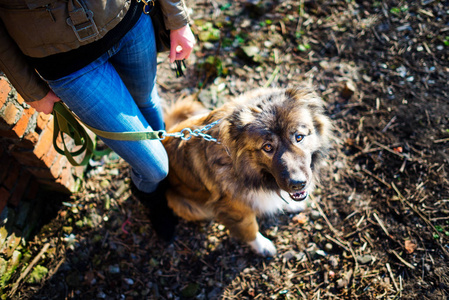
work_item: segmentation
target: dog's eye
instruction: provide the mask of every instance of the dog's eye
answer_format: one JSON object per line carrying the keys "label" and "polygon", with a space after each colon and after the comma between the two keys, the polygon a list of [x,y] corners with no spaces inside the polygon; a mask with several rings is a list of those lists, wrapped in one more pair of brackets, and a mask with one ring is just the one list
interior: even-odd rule
{"label": "dog's eye", "polygon": [[298,143],[302,141],[303,140],[305,136],[300,134],[296,134],[295,136],[296,140]]}
{"label": "dog's eye", "polygon": [[265,144],[262,149],[266,152],[271,152],[273,150],[273,146],[270,144]]}

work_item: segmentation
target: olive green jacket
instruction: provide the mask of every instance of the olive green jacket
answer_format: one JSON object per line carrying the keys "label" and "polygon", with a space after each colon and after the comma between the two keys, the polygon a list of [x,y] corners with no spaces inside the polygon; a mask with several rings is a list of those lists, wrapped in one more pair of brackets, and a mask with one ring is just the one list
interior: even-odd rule
{"label": "olive green jacket", "polygon": [[[0,69],[26,101],[34,101],[42,99],[49,92],[49,87],[27,63],[25,56],[35,57],[39,58],[72,50],[100,39],[120,22],[126,14],[132,0],[0,0]],[[166,28],[172,30],[180,28],[188,24],[188,15],[183,0],[159,0],[164,14]]]}

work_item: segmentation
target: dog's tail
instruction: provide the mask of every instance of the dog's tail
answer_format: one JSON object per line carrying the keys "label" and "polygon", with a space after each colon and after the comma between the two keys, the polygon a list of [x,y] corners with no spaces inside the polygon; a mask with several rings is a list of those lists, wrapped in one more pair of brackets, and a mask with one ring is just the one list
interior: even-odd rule
{"label": "dog's tail", "polygon": [[206,114],[210,112],[201,102],[194,99],[194,96],[188,96],[174,102],[170,107],[166,108],[164,112],[164,119],[167,130],[179,123],[193,116],[202,115]]}

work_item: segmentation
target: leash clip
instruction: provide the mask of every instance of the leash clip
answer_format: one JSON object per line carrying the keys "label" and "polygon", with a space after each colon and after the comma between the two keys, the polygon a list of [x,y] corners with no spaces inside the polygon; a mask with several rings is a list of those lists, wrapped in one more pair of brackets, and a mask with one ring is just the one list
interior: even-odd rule
{"label": "leash clip", "polygon": [[142,2],[144,3],[143,12],[148,15],[149,15],[155,6],[155,0],[149,0],[151,1],[143,0],[137,0],[138,3]]}

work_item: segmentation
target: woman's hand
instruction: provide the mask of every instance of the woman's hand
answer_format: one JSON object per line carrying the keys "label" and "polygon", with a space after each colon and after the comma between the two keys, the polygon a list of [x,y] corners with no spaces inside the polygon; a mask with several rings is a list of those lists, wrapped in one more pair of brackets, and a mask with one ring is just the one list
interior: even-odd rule
{"label": "woman's hand", "polygon": [[171,64],[176,60],[187,59],[190,55],[192,51],[195,44],[195,39],[193,34],[188,24],[183,27],[175,30],[171,30],[170,35],[171,44],[170,49],[170,54],[169,56]]}
{"label": "woman's hand", "polygon": [[31,102],[26,102],[37,111],[40,112],[47,114],[51,114],[53,110],[54,104],[55,103],[61,101],[61,99],[54,94],[54,92],[50,90],[45,97],[40,100],[35,101]]}

